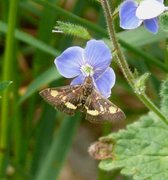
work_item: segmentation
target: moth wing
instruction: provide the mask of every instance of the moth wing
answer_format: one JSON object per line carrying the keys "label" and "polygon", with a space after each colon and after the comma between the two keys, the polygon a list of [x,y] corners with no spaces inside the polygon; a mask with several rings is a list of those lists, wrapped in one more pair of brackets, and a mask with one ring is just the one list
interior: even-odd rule
{"label": "moth wing", "polygon": [[55,88],[48,88],[43,90],[39,93],[42,98],[51,105],[53,106],[60,111],[65,113],[69,115],[73,115],[78,107],[77,106],[80,102],[80,92],[81,86],[79,85],[72,86],[70,85],[71,86],[66,86]]}
{"label": "moth wing", "polygon": [[93,89],[93,91],[85,105],[86,113],[86,119],[92,122],[96,123],[100,123],[106,121],[113,121],[118,120],[125,119],[125,115],[124,112],[109,100],[101,95],[96,89]]}

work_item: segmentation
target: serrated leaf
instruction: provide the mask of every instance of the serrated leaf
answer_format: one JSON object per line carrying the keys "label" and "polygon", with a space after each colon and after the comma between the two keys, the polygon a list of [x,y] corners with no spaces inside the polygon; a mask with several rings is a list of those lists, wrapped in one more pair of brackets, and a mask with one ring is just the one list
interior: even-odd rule
{"label": "serrated leaf", "polygon": [[67,22],[57,21],[57,25],[54,28],[53,32],[59,33],[63,33],[67,35],[70,35],[82,38],[87,40],[91,39],[91,37],[89,33],[86,28],[83,27],[79,25],[74,24]]}
{"label": "serrated leaf", "polygon": [[104,160],[100,162],[99,167],[104,170],[108,171],[116,169],[121,169],[121,174],[128,176],[132,176],[133,180],[141,180],[148,179],[153,180],[164,179],[162,180],[168,179],[168,170],[167,172],[168,166],[168,127],[153,114],[153,113],[149,113],[149,114],[139,119],[139,121],[127,126],[127,130],[122,130],[117,133],[113,133],[106,137],[105,138],[112,140],[113,144],[113,150],[112,155],[113,159]]}

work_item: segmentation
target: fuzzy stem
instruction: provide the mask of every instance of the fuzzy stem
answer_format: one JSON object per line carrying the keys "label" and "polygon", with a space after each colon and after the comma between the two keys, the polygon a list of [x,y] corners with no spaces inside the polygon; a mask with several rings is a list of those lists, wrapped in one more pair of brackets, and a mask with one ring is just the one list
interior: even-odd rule
{"label": "fuzzy stem", "polygon": [[108,4],[107,0],[101,0],[101,2],[104,12],[106,20],[108,32],[110,39],[114,47],[117,52],[117,57],[116,55],[118,62],[118,63],[125,77],[131,86],[133,86],[133,79],[134,79],[133,75],[130,70],[128,65],[122,52],[119,44],[116,37],[115,32],[114,26],[113,24],[113,20],[111,14],[112,14],[110,9],[109,2]]}
{"label": "fuzzy stem", "polygon": [[[104,11],[104,14],[106,19],[107,27],[110,39],[117,53],[116,54],[116,58],[117,62],[119,65],[126,79],[132,88],[134,89],[134,87],[135,79],[133,74],[129,68],[128,64],[117,40],[117,39],[114,27],[112,14],[108,0],[101,0],[101,4]],[[137,96],[149,110],[153,111],[160,119],[168,125],[168,120],[162,113],[153,103],[147,96],[145,93],[141,93],[141,94],[136,93]]]}

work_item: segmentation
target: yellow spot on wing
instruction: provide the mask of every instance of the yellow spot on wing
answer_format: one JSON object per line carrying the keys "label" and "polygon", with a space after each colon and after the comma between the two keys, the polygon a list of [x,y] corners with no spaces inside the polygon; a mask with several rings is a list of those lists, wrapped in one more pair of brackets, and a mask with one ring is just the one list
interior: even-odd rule
{"label": "yellow spot on wing", "polygon": [[96,99],[97,100],[101,99],[97,96]]}
{"label": "yellow spot on wing", "polygon": [[100,111],[104,111],[104,109],[102,105],[100,105]]}
{"label": "yellow spot on wing", "polygon": [[66,101],[65,106],[70,109],[74,109],[74,110],[78,107],[73,104],[69,102],[67,102]]}
{"label": "yellow spot on wing", "polygon": [[65,95],[62,99],[62,100],[66,100],[67,95],[66,97]]}
{"label": "yellow spot on wing", "polygon": [[117,108],[113,106],[109,107],[110,114],[111,113],[113,114],[117,112],[116,111]]}
{"label": "yellow spot on wing", "polygon": [[96,110],[91,110],[87,109],[87,113],[93,116],[96,116],[100,113]]}
{"label": "yellow spot on wing", "polygon": [[56,97],[58,95],[58,91],[56,90],[51,90],[51,96]]}
{"label": "yellow spot on wing", "polygon": [[84,106],[86,109],[87,111],[88,109],[88,107],[84,105]]}

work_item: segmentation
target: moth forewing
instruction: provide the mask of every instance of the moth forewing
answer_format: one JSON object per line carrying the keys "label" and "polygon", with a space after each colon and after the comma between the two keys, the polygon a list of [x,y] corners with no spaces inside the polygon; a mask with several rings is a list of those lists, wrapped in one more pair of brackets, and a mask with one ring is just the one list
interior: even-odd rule
{"label": "moth forewing", "polygon": [[76,85],[72,86],[72,85],[62,87],[45,89],[40,92],[40,94],[43,98],[43,99],[56,108],[61,111],[67,114],[72,115],[74,114],[76,110],[80,110],[80,111],[85,113],[86,115],[86,119],[92,122],[96,122],[100,123],[106,121],[110,121],[124,119],[125,115],[121,109],[120,109],[106,98],[101,95],[95,88],[93,84],[92,78],[89,76],[90,77],[86,77],[84,83],[80,85]]}
{"label": "moth forewing", "polygon": [[85,107],[86,107],[86,119],[92,122],[96,123],[100,123],[106,121],[113,121],[118,120],[125,119],[125,115],[123,111],[106,98],[105,98],[95,89],[94,89],[91,94],[88,98],[88,102],[87,100]]}
{"label": "moth forewing", "polygon": [[69,115],[73,115],[75,112],[76,111],[79,99],[80,99],[78,91],[79,91],[80,87],[81,86],[63,86],[65,87],[51,88],[45,89],[40,92],[40,94],[46,102],[53,106],[57,109]]}

